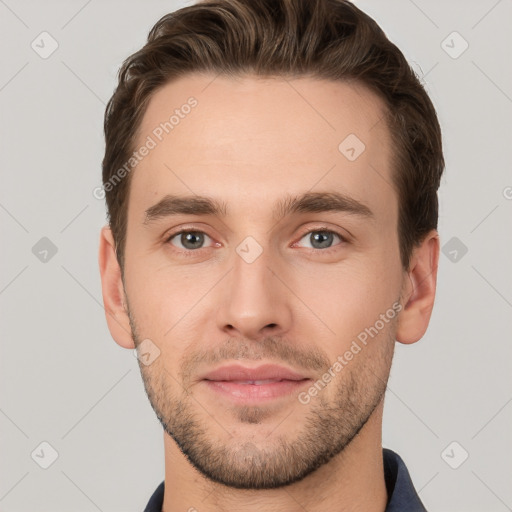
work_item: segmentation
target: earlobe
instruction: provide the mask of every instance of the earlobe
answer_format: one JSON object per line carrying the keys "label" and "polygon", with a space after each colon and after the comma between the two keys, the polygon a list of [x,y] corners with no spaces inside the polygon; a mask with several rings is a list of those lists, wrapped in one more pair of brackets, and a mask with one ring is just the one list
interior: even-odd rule
{"label": "earlobe", "polygon": [[103,303],[108,327],[112,337],[122,347],[131,349],[135,348],[124,298],[124,287],[121,275],[121,270],[116,255],[115,244],[111,230],[108,226],[104,226],[101,230],[99,244],[99,253],[98,257],[102,288]]}
{"label": "earlobe", "polygon": [[436,288],[439,253],[439,237],[436,230],[431,230],[420,245],[414,249],[403,295],[404,303],[404,308],[399,316],[396,337],[397,341],[406,344],[411,344],[422,338],[425,333],[429,323],[434,303]]}

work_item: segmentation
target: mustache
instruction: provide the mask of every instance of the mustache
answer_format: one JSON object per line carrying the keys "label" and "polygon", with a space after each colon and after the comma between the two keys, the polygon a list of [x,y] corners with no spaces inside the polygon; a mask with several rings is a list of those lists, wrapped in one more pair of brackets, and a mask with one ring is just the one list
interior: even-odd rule
{"label": "mustache", "polygon": [[320,371],[330,366],[330,361],[326,355],[316,347],[309,347],[305,349],[292,343],[284,341],[282,337],[269,336],[257,341],[230,337],[220,346],[196,351],[184,359],[181,370],[182,375],[185,380],[194,373],[194,369],[200,364],[214,365],[229,360],[267,360],[284,363],[303,370]]}

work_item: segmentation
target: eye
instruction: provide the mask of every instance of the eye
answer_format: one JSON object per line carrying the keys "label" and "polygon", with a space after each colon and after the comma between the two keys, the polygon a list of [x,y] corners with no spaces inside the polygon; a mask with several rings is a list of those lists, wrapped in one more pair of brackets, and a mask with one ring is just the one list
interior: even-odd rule
{"label": "eye", "polygon": [[305,239],[310,245],[309,248],[317,250],[322,250],[327,253],[329,249],[333,249],[332,243],[337,237],[341,243],[335,245],[340,245],[347,241],[342,235],[332,230],[328,229],[321,228],[321,229],[310,230],[302,236],[301,240]]}
{"label": "eye", "polygon": [[205,233],[200,231],[190,230],[186,230],[184,229],[170,235],[166,241],[171,243],[171,244],[179,249],[187,251],[192,251],[202,249],[205,241],[205,238],[211,240],[209,236]]}
{"label": "eye", "polygon": [[[315,250],[319,250],[323,252],[328,252],[331,250],[335,250],[337,245],[341,245],[348,241],[341,234],[326,228],[319,228],[306,232],[296,244],[305,239],[310,245],[305,247]],[[203,231],[183,229],[172,234],[166,239],[166,243],[169,243],[185,254],[191,254],[191,253],[207,247],[204,246],[206,240],[212,241],[210,237]],[[333,245],[337,238],[339,240],[338,244]]]}

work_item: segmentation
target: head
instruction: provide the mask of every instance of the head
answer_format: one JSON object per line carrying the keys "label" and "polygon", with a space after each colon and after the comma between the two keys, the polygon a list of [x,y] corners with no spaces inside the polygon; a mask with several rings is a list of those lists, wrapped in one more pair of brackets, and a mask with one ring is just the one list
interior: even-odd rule
{"label": "head", "polygon": [[[439,249],[437,191],[444,166],[439,123],[428,95],[398,48],[389,41],[375,22],[349,2],[338,0],[235,0],[201,2],[163,17],[150,31],[147,44],[123,63],[117,87],[106,108],[103,177],[109,220],[100,237],[100,266],[107,321],[115,342],[127,348],[150,347],[150,365],[141,358],[140,367],[148,397],[164,428],[193,465],[212,480],[240,488],[271,488],[300,480],[342,452],[381,410],[395,342],[412,343],[424,336],[433,306]],[[210,370],[235,362],[250,367],[273,362],[299,373],[305,380],[283,396],[258,402],[241,401],[216,390],[203,378]]]}

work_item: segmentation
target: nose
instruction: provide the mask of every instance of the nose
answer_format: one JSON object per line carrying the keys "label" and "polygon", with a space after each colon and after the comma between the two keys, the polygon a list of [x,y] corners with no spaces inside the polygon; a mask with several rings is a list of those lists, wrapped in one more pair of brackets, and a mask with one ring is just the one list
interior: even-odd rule
{"label": "nose", "polygon": [[228,275],[220,297],[217,320],[219,328],[231,336],[236,335],[255,340],[271,335],[282,335],[290,329],[292,315],[290,307],[290,292],[283,283],[283,276],[279,276],[278,266],[276,262],[272,262],[268,251],[264,250],[257,259],[249,263],[235,251],[233,262],[233,269]]}

